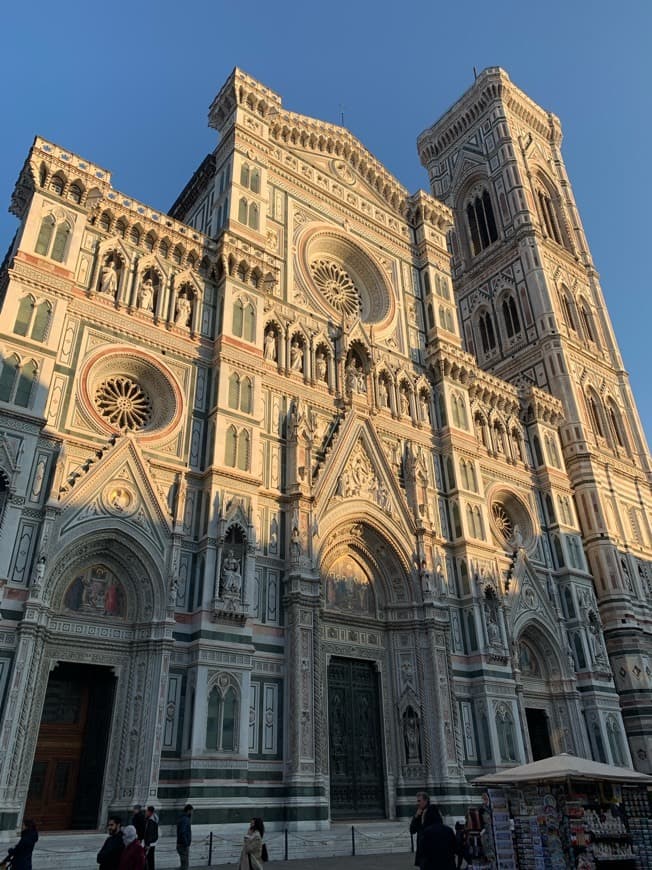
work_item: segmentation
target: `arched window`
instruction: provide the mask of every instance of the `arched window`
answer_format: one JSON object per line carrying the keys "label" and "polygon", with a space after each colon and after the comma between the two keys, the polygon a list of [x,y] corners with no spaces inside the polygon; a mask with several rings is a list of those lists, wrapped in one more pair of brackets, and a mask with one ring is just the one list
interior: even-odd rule
{"label": "arched window", "polygon": [[571,302],[565,287],[560,290],[560,301],[563,318],[568,328],[577,333],[577,327],[573,314]]}
{"label": "arched window", "polygon": [[466,214],[471,243],[472,254],[476,255],[497,240],[498,235],[493,208],[489,192],[485,189],[482,194],[477,195],[466,205]]}
{"label": "arched window", "polygon": [[565,607],[567,619],[568,617],[570,619],[575,618],[576,613],[571,589],[569,587],[565,587],[563,595],[563,600]]}
{"label": "arched window", "polygon": [[248,217],[248,203],[247,199],[243,197],[239,200],[238,215],[238,221],[246,225]]}
{"label": "arched window", "polygon": [[184,254],[184,250],[182,246],[176,245],[173,251],[172,258],[175,263],[181,264],[183,259]]}
{"label": "arched window", "polygon": [[130,240],[132,244],[136,245],[140,245],[141,234],[140,230],[134,226],[130,232]]}
{"label": "arched window", "polygon": [[34,383],[36,379],[38,371],[38,366],[34,360],[31,360],[21,367],[17,386],[14,399],[15,404],[22,407],[28,407],[30,403]]}
{"label": "arched window", "polygon": [[241,470],[246,471],[249,467],[249,454],[250,438],[247,430],[241,430],[238,437],[237,446],[237,467]]}
{"label": "arched window", "polygon": [[72,202],[77,204],[80,203],[82,196],[82,190],[81,186],[77,183],[72,183],[69,189],[68,197]]}
{"label": "arched window", "polygon": [[581,299],[579,306],[580,317],[585,337],[590,341],[596,343],[596,339],[595,330],[593,326],[593,321],[591,313],[586,303]]}
{"label": "arched window", "polygon": [[557,535],[553,535],[552,539],[555,561],[555,565],[557,569],[562,569],[565,565],[565,561],[564,559],[562,546],[559,538]]}
{"label": "arched window", "polygon": [[512,294],[503,300],[502,307],[503,318],[505,323],[506,333],[508,338],[514,337],[521,331],[520,322],[514,296]]}
{"label": "arched window", "polygon": [[71,229],[67,223],[61,223],[57,228],[52,248],[51,257],[54,260],[58,262],[63,262],[65,259],[67,251],[68,240],[71,233]]}
{"label": "arched window", "polygon": [[556,468],[561,468],[560,456],[558,451],[555,437],[549,434],[545,434],[545,444],[551,466],[552,465]]}
{"label": "arched window", "polygon": [[545,236],[552,239],[558,244],[563,245],[564,243],[556,206],[547,188],[540,182],[537,188],[536,197],[542,229]]}
{"label": "arched window", "polygon": [[468,570],[465,560],[461,559],[459,563],[460,583],[460,595],[465,596],[470,594]]}
{"label": "arched window", "polygon": [[0,376],[0,401],[10,402],[13,394],[15,384],[17,380],[20,367],[20,361],[17,355],[13,355],[7,359],[3,360],[2,369]]}
{"label": "arched window", "polygon": [[169,253],[169,242],[165,240],[161,240],[159,247],[159,252],[163,258],[167,258]]}
{"label": "arched window", "polygon": [[244,308],[243,315],[243,336],[246,341],[253,342],[255,339],[255,309],[251,303]]}
{"label": "arched window", "polygon": [[546,517],[548,524],[555,524],[556,520],[552,498],[549,494],[546,494],[544,499],[545,507]]}
{"label": "arched window", "polygon": [[127,230],[127,221],[123,218],[121,218],[117,221],[115,230],[117,234],[122,238],[126,238]]}
{"label": "arched window", "polygon": [[36,253],[43,256],[47,256],[50,246],[55,226],[55,220],[53,216],[49,215],[42,220],[35,248]]}
{"label": "arched window", "polygon": [[232,426],[227,429],[225,440],[225,465],[229,467],[236,467],[237,447],[238,438],[236,428]]}
{"label": "arched window", "polygon": [[50,190],[57,195],[61,195],[63,191],[64,187],[64,179],[60,175],[56,174],[57,175],[52,176],[50,183]]}
{"label": "arched window", "polygon": [[540,466],[544,464],[540,441],[538,436],[534,434],[533,439],[533,447],[535,456],[535,460],[536,466]]}
{"label": "arched window", "polygon": [[573,636],[573,645],[575,652],[575,658],[578,669],[584,669],[587,667],[586,658],[581,636],[577,631]]}
{"label": "arched window", "polygon": [[259,193],[260,189],[260,174],[258,169],[252,169],[250,179],[250,188],[253,193]]}
{"label": "arched window", "polygon": [[586,401],[590,423],[595,435],[597,435],[603,438],[605,437],[604,426],[603,428],[602,419],[601,402],[595,393],[589,392],[586,397]]}
{"label": "arched window", "polygon": [[426,310],[427,316],[427,323],[428,329],[434,328],[435,324],[433,306],[431,302],[428,302]]}
{"label": "arched window", "polygon": [[620,413],[613,401],[609,400],[607,403],[607,409],[609,424],[612,434],[614,440],[617,445],[623,448],[627,447],[625,434]]}
{"label": "arched window", "polygon": [[248,221],[249,227],[255,230],[259,230],[259,206],[255,203],[251,203],[249,207],[249,217]]}
{"label": "arched window", "polygon": [[240,410],[246,413],[251,413],[253,409],[253,388],[251,380],[249,378],[245,378],[241,381],[240,388]]}
{"label": "arched window", "polygon": [[431,286],[430,277],[428,271],[423,271],[423,280],[424,288],[426,295],[431,295]]}
{"label": "arched window", "polygon": [[19,304],[16,318],[13,330],[15,334],[22,336],[27,336],[34,312],[35,300],[30,294],[21,299]]}
{"label": "arched window", "polygon": [[229,379],[228,402],[229,407],[233,409],[239,409],[240,397],[240,379],[238,373],[232,373]]}
{"label": "arched window", "polygon": [[207,709],[206,748],[209,750],[229,752],[235,751],[237,747],[238,713],[238,697],[234,688],[230,685],[224,694],[215,686],[209,694]]}
{"label": "arched window", "polygon": [[103,212],[99,220],[99,227],[104,231],[109,231],[111,226],[111,216],[109,212]]}
{"label": "arched window", "polygon": [[496,339],[492,316],[488,311],[484,311],[479,315],[478,323],[481,347],[484,354],[488,353],[496,347]]}
{"label": "arched window", "polygon": [[448,486],[448,490],[454,489],[456,484],[453,461],[452,461],[451,457],[446,457],[446,474]]}
{"label": "arched window", "polygon": [[236,299],[233,304],[232,330],[234,335],[241,338],[243,334],[244,312],[244,302],[240,299]]}
{"label": "arched window", "polygon": [[144,242],[144,246],[146,250],[151,252],[154,248],[156,243],[156,237],[154,233],[150,232],[145,236]]}
{"label": "arched window", "polygon": [[52,310],[51,303],[47,300],[43,300],[36,308],[32,329],[31,336],[33,340],[41,342],[45,341],[48,331]]}
{"label": "arched window", "polygon": [[454,501],[451,506],[452,522],[453,532],[454,538],[458,538],[462,536],[462,529],[460,513],[459,507],[456,501]]}
{"label": "arched window", "polygon": [[240,184],[244,187],[249,187],[250,174],[248,165],[244,163],[241,167],[240,178]]}

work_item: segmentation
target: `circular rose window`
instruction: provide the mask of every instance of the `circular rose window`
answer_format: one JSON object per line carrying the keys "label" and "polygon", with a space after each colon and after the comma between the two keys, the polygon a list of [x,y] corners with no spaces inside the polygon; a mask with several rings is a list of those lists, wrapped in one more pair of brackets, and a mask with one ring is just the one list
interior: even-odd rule
{"label": "circular rose window", "polygon": [[109,423],[114,424],[121,429],[135,431],[145,428],[151,419],[152,411],[152,402],[139,383],[126,376],[118,376],[105,379],[95,390],[95,404],[100,413]]}
{"label": "circular rose window", "polygon": [[180,419],[182,409],[181,392],[173,377],[159,362],[135,349],[127,348],[106,348],[91,358],[82,371],[80,385],[82,404],[97,425],[106,432],[132,432],[143,436],[164,434],[176,426]]}
{"label": "circular rose window", "polygon": [[306,284],[316,301],[339,319],[358,317],[365,323],[377,324],[380,329],[391,326],[395,313],[394,296],[382,271],[371,255],[348,235],[335,227],[314,226],[304,229],[298,245],[299,262]]}
{"label": "circular rose window", "polygon": [[534,538],[533,525],[530,511],[521,499],[511,492],[506,490],[500,490],[491,495],[490,502],[490,511],[492,528],[497,538],[511,549],[528,548],[532,545]]}

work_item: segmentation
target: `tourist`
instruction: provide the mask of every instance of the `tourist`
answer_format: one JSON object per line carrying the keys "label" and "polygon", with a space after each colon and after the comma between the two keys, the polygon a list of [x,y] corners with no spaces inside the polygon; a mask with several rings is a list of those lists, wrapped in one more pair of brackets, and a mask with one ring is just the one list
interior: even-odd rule
{"label": "tourist", "polygon": [[130,824],[136,829],[137,837],[139,841],[143,841],[146,820],[145,815],[140,804],[135,804],[133,807],[133,813]]}
{"label": "tourist", "polygon": [[180,862],[180,870],[188,870],[189,866],[189,851],[192,839],[191,820],[193,809],[192,805],[186,804],[182,813],[177,822],[177,842],[176,847]]}
{"label": "tourist", "polygon": [[146,809],[146,817],[144,835],[143,839],[146,853],[146,864],[147,870],[155,870],[155,861],[154,857],[155,849],[155,845],[158,839],[158,829],[159,819],[154,807],[150,805]]}
{"label": "tourist", "polygon": [[144,870],[145,866],[145,851],[139,840],[136,829],[133,825],[128,825],[123,829],[122,834],[124,845],[124,849],[121,855],[117,870]]}
{"label": "tourist", "polygon": [[240,860],[239,870],[262,870],[263,858],[263,850],[264,824],[262,818],[256,817],[251,820],[249,829],[245,835]]}
{"label": "tourist", "polygon": [[110,816],[108,822],[107,829],[109,835],[97,855],[97,862],[101,870],[117,870],[124,847],[124,843],[121,830],[122,822],[118,816]]}
{"label": "tourist", "polygon": [[16,846],[8,849],[8,854],[2,863],[2,866],[10,866],[12,870],[32,870],[32,853],[38,838],[38,834],[35,823],[30,819],[24,819],[22,825],[21,836]]}
{"label": "tourist", "polygon": [[455,870],[455,863],[457,843],[455,833],[452,828],[444,824],[438,811],[435,810],[435,820],[424,827],[421,837],[422,859],[422,870]]}
{"label": "tourist", "polygon": [[437,822],[441,822],[441,817],[438,810],[434,806],[430,804],[430,799],[427,793],[421,791],[416,794],[417,809],[410,823],[410,833],[416,836],[416,841],[415,866],[423,867],[424,859],[421,841],[423,832],[425,828]]}
{"label": "tourist", "polygon": [[468,836],[465,824],[458,821],[455,825],[456,853],[457,857],[457,870],[461,870],[463,861],[466,857]]}

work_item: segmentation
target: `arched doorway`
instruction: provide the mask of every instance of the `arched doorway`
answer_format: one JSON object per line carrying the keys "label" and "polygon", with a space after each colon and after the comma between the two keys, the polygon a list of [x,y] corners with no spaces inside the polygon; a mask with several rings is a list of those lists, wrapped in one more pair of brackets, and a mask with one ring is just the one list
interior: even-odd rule
{"label": "arched doorway", "polygon": [[[321,591],[324,638],[328,749],[331,818],[384,818],[389,813],[391,800],[387,782],[396,775],[397,767],[420,761],[411,736],[419,733],[419,722],[409,721],[410,740],[407,759],[397,757],[396,747],[400,742],[404,711],[400,704],[414,696],[407,692],[401,700],[388,653],[392,646],[387,614],[395,602],[408,600],[408,583],[405,567],[395,549],[371,522],[358,521],[339,525],[326,539],[321,558]],[[419,718],[413,708],[410,716]]]}
{"label": "arched doorway", "polygon": [[91,829],[102,827],[109,809],[124,811],[133,801],[143,802],[157,778],[158,758],[155,741],[158,719],[162,716],[159,695],[161,683],[167,679],[173,637],[166,619],[168,601],[160,572],[143,546],[116,529],[110,537],[86,538],[62,550],[40,589],[34,588],[24,620],[38,623],[35,643],[26,646],[26,669],[34,678],[22,684],[23,704],[16,721],[16,748],[24,759],[16,772],[16,787],[28,792],[24,810],[42,830]]}
{"label": "arched doorway", "polygon": [[521,633],[518,643],[518,654],[523,693],[523,703],[525,722],[533,761],[553,756],[556,752],[569,750],[568,718],[567,703],[563,693],[559,661],[550,643],[542,634],[538,627],[531,624]]}

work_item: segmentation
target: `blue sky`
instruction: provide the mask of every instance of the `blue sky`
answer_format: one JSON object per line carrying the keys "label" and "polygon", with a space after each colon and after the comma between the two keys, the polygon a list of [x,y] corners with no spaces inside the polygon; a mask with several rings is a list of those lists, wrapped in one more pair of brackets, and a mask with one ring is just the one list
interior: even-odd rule
{"label": "blue sky", "polygon": [[[649,168],[652,2],[615,2],[602,0],[549,0],[546,4],[468,0],[464,3],[353,0],[316,3],[206,0],[94,3],[71,0],[64,6],[36,0],[31,3],[10,3],[3,10],[0,107],[4,133],[0,138],[0,200],[8,206],[13,185],[34,135],[41,135],[111,170],[115,188],[165,211],[216,139],[206,125],[207,105],[236,64],[281,94],[287,109],[337,123],[343,110],[345,124],[411,191],[428,185],[414,147],[417,135],[451,105],[472,82],[474,68],[501,65],[531,97],[560,116],[564,131],[564,156],[646,431],[652,435],[652,390],[649,385],[652,306],[646,257],[651,246],[652,184]],[[0,247],[4,253],[17,224],[4,210],[0,214]]]}

